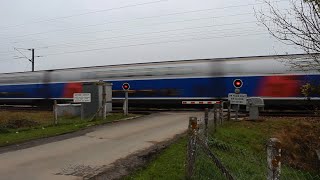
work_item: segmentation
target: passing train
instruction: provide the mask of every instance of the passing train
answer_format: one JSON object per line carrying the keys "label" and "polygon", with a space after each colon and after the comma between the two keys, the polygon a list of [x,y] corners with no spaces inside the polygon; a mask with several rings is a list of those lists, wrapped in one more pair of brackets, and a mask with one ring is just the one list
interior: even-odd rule
{"label": "passing train", "polygon": [[[250,97],[261,97],[265,100],[266,104],[276,104],[278,105],[293,104],[297,102],[305,102],[306,99],[301,92],[301,86],[307,83],[320,83],[320,72],[316,70],[302,71],[292,69],[279,59],[296,57],[299,59],[307,58],[308,55],[298,54],[294,55],[244,57],[209,59],[189,60],[158,62],[115,65],[76,68],[60,69],[43,71],[0,74],[0,104],[18,104],[34,102],[41,102],[45,100],[71,101],[74,93],[82,92],[82,84],[85,82],[95,82],[101,80],[113,83],[113,100],[115,103],[123,100],[125,94],[121,91],[123,82],[129,82],[132,90],[129,96],[130,104],[150,107],[158,105],[181,105],[181,101],[202,101],[226,99],[229,93],[234,93],[233,80],[240,79],[244,82],[240,93],[246,93]],[[315,94],[307,100],[316,101],[320,99],[319,94]]]}

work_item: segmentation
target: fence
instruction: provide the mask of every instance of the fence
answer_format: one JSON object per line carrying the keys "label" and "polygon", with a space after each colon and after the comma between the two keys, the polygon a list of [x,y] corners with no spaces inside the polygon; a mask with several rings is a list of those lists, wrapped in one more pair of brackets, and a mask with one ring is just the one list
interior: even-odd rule
{"label": "fence", "polygon": [[[292,158],[298,158],[290,156],[289,149],[284,149],[281,147],[281,143],[278,139],[272,138],[266,143],[266,149],[263,151],[254,151],[232,145],[228,140],[215,137],[215,133],[221,127],[223,128],[225,122],[231,121],[231,114],[229,109],[227,114],[223,113],[223,105],[215,105],[215,108],[211,109],[206,109],[204,116],[199,118],[195,117],[190,117],[189,121],[188,136],[188,148],[186,168],[186,179],[226,179],[230,180],[237,179],[299,179],[320,179],[319,170],[319,160],[315,159],[311,163],[310,160],[308,166],[295,163],[292,162]],[[311,153],[306,151],[306,155]]]}

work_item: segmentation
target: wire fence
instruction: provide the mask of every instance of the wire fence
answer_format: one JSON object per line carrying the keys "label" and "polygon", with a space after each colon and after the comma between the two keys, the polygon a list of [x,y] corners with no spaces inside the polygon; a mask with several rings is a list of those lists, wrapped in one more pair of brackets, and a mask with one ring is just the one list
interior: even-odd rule
{"label": "wire fence", "polygon": [[225,179],[230,180],[237,179],[241,179],[245,180],[250,179],[296,179],[309,180],[320,179],[320,164],[318,151],[311,151],[307,148],[298,150],[294,148],[292,149],[288,149],[284,148],[279,140],[271,138],[266,145],[265,151],[255,151],[234,146],[229,140],[223,140],[216,137],[215,133],[219,128],[223,128],[223,124],[227,121],[229,121],[232,115],[223,113],[223,105],[216,105],[215,108],[210,110],[206,109],[204,116],[198,118],[194,117],[190,118],[189,127],[188,150],[186,172],[186,179],[195,179],[199,180],[210,179]]}

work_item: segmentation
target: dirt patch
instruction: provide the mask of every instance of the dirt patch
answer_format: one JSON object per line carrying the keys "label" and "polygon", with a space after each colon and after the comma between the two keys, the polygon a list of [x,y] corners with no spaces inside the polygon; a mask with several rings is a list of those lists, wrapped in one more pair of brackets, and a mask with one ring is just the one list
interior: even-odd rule
{"label": "dirt patch", "polygon": [[184,134],[177,135],[172,139],[164,142],[156,143],[152,146],[151,147],[146,149],[130,155],[124,158],[118,160],[109,166],[107,167],[100,173],[91,177],[84,178],[84,179],[95,180],[106,180],[104,179],[113,180],[120,179],[139,169],[140,168],[144,167],[151,161],[160,153],[170,145],[177,141],[184,136],[185,136],[185,132]]}
{"label": "dirt patch", "polygon": [[315,171],[320,167],[320,163],[316,151],[320,149],[320,118],[300,118],[299,120],[286,127],[276,135],[282,143],[282,150],[283,162],[288,164],[291,166],[302,170]]}
{"label": "dirt patch", "polygon": [[6,128],[13,129],[24,128],[28,128],[38,126],[41,124],[39,123],[31,120],[23,119],[19,119],[17,120],[13,120],[9,121],[3,125]]}

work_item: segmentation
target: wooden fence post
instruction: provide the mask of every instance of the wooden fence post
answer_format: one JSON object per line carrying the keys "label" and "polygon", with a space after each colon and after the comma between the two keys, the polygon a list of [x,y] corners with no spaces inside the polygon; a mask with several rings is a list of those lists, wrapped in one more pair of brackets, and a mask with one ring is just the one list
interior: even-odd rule
{"label": "wooden fence post", "polygon": [[231,104],[229,100],[227,106],[228,104],[228,114],[227,121],[230,121],[231,119]]}
{"label": "wooden fence post", "polygon": [[208,124],[209,114],[209,110],[207,107],[205,110],[205,115],[204,119],[205,121],[204,134],[206,142],[207,144],[208,138]]}
{"label": "wooden fence post", "polygon": [[278,180],[280,179],[281,165],[281,142],[276,138],[270,138],[267,144],[267,157],[268,167],[267,180]]}
{"label": "wooden fence post", "polygon": [[189,118],[188,135],[188,141],[187,154],[186,173],[186,179],[191,179],[194,173],[195,168],[196,152],[196,139],[197,141],[196,135],[198,127],[197,118],[195,117],[191,117]]}
{"label": "wooden fence post", "polygon": [[221,126],[223,123],[223,104],[221,103],[219,107],[219,119]]}
{"label": "wooden fence post", "polygon": [[217,109],[215,105],[214,108],[214,132],[216,132],[217,128],[217,118],[218,120],[217,115]]}

